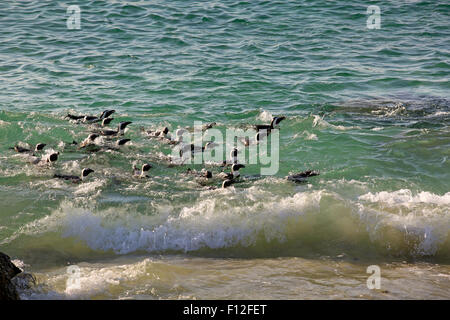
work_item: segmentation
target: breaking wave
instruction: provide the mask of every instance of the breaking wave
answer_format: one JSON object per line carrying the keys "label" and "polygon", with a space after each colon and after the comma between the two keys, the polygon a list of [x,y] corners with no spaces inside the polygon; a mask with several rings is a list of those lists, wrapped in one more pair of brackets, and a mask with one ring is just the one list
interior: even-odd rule
{"label": "breaking wave", "polygon": [[[157,215],[143,215],[123,207],[98,210],[77,207],[65,202],[56,210],[44,218],[29,224],[8,241],[13,241],[17,237],[31,237],[33,242],[47,234],[55,234],[57,238],[71,239],[86,246],[91,250],[102,251],[113,251],[116,255],[144,251],[152,253],[165,252],[194,252],[207,250],[218,255],[237,254],[247,256],[283,256],[319,254],[335,254],[343,251],[359,256],[376,254],[412,257],[438,256],[448,258],[449,247],[448,232],[450,225],[448,213],[449,193],[441,196],[426,192],[414,194],[409,190],[401,190],[393,192],[366,193],[354,201],[344,199],[336,193],[322,190],[301,192],[285,197],[274,197],[255,186],[244,192],[233,189],[213,191],[195,204],[178,209],[165,206],[160,208]],[[70,250],[71,246],[62,240],[60,250]]]}

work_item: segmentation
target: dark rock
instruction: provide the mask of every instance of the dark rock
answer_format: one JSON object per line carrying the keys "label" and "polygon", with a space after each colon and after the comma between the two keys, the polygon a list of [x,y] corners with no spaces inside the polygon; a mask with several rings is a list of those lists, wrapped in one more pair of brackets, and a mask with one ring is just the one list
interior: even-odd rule
{"label": "dark rock", "polygon": [[0,300],[21,300],[14,285],[11,281],[13,277],[22,272],[21,270],[12,263],[10,257],[0,252]]}
{"label": "dark rock", "polygon": [[34,275],[30,273],[24,272],[22,272],[14,277],[11,281],[15,287],[15,288],[20,290],[22,291],[31,290],[35,287],[37,286],[37,281]]}

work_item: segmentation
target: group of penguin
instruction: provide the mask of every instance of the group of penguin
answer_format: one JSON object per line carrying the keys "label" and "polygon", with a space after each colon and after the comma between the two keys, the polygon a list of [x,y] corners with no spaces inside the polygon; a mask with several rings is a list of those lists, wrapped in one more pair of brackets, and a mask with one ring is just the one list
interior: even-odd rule
{"label": "group of penguin", "polygon": [[[115,119],[110,117],[115,113],[115,110],[104,110],[99,116],[91,115],[81,115],[67,114],[65,118],[78,124],[87,124],[91,125],[90,134],[80,143],[73,141],[68,144],[89,152],[95,152],[103,150],[112,150],[119,151],[120,147],[131,141],[127,138],[123,138],[126,127],[132,123],[131,121],[124,121],[119,123],[116,130],[108,128],[108,125]],[[208,142],[203,146],[198,146],[191,143],[184,143],[183,136],[191,128],[181,128],[176,130],[175,137],[170,136],[168,127],[165,127],[160,130],[148,130],[141,128],[142,133],[149,138],[155,138],[169,144],[178,146],[180,157],[190,153],[193,155],[197,152],[203,152],[207,150],[212,149],[217,145],[213,142]],[[27,154],[29,162],[36,165],[44,165],[53,163],[58,160],[59,152],[52,152],[44,156],[40,157],[39,156],[47,145],[43,143],[39,143],[33,148],[27,148],[17,145],[10,148],[18,153]],[[227,188],[239,180],[240,175],[239,170],[246,166],[237,162],[238,149],[234,148],[231,152],[231,161],[224,160],[220,167],[231,167],[230,173],[223,171],[215,175],[216,178],[223,180],[222,184],[222,188]],[[263,137],[267,135],[286,118],[282,116],[277,116],[272,118],[271,124],[259,124],[252,127],[257,131],[253,142],[247,137],[240,141],[246,147],[253,143],[258,144]],[[54,174],[53,178],[79,183],[86,179],[89,174],[95,171],[89,168],[83,168],[80,176],[59,174]],[[309,170],[287,176],[288,180],[298,183],[305,182],[307,178],[319,175],[318,171]],[[140,178],[148,178],[147,172],[153,167],[148,163],[144,163],[140,169],[133,165],[133,177]],[[188,168],[185,173],[206,179],[214,178],[212,172],[204,168],[199,171]],[[203,125],[202,131],[206,131],[217,124],[214,122]],[[102,144],[96,143],[96,140],[102,136]],[[217,187],[210,187],[211,190]]]}

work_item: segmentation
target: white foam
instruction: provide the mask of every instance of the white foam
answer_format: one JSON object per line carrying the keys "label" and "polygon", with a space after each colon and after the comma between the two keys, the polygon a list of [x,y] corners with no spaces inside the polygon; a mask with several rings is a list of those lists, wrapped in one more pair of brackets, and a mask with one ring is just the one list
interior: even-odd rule
{"label": "white foam", "polygon": [[[450,228],[448,209],[450,192],[440,196],[425,191],[414,195],[410,190],[384,191],[376,193],[366,193],[349,202],[347,197],[339,196],[339,187],[334,193],[330,191],[305,189],[291,196],[274,196],[273,192],[265,189],[263,182],[255,184],[247,189],[233,188],[203,191],[195,203],[181,207],[166,203],[160,205],[156,202],[149,203],[150,210],[157,213],[147,215],[130,210],[129,206],[124,206],[102,210],[76,207],[73,203],[63,202],[59,208],[46,217],[26,225],[2,243],[8,243],[21,234],[36,235],[55,232],[66,238],[81,242],[93,250],[107,251],[111,250],[119,254],[125,254],[137,251],[160,252],[170,250],[190,252],[203,248],[224,248],[255,245],[258,240],[283,242],[291,236],[299,236],[290,232],[296,223],[308,223],[301,228],[307,228],[311,222],[302,217],[327,212],[331,214],[329,223],[334,224],[341,216],[334,216],[336,202],[350,204],[348,214],[358,214],[362,225],[366,228],[372,241],[397,249],[405,245],[406,252],[422,255],[430,255],[435,254],[447,236]],[[343,182],[363,188],[356,193],[367,192],[365,183],[352,180]],[[324,195],[328,197],[322,207],[321,200]],[[390,230],[394,230],[395,238]],[[354,226],[349,225],[353,231]]]}
{"label": "white foam", "polygon": [[90,178],[93,180],[89,181],[90,180],[84,181],[78,185],[77,184],[77,188],[73,193],[76,195],[87,195],[94,196],[94,192],[95,190],[99,190],[98,191],[96,195],[100,195],[101,191],[102,191],[102,187],[106,185],[107,181],[106,179],[94,179]]}
{"label": "white foam", "polygon": [[305,140],[316,140],[317,142],[318,138],[317,135],[313,133],[310,133],[310,132],[306,130],[299,134],[298,133],[293,136],[293,139],[295,139],[299,137],[301,137]]}
{"label": "white foam", "polygon": [[317,135],[313,133],[309,133],[308,131],[305,131],[305,140],[319,140],[319,138],[317,138]]}
{"label": "white foam", "polygon": [[[84,263],[77,265],[72,265],[61,269],[53,270],[48,274],[38,274],[39,277],[46,277],[45,284],[40,284],[27,290],[20,290],[20,295],[22,299],[27,300],[65,299],[85,299],[98,297],[109,298],[113,291],[118,291],[123,292],[130,288],[135,288],[139,287],[139,280],[143,277],[148,281],[149,279],[156,282],[160,281],[160,276],[152,268],[159,268],[159,263],[147,258],[141,261],[129,263],[119,263],[103,265],[99,264],[88,264]],[[157,297],[157,292],[156,288],[151,288],[148,292]],[[72,271],[68,268],[72,268]]]}
{"label": "white foam", "polygon": [[13,259],[15,260],[11,260],[11,261],[15,266],[19,268],[23,271],[23,270],[25,267],[29,267],[29,265],[24,263],[23,261],[18,259]]}
{"label": "white foam", "polygon": [[313,115],[313,127],[320,127],[324,128],[328,127],[337,130],[344,131],[348,130],[361,129],[361,127],[357,126],[351,126],[347,127],[342,125],[335,125],[331,124],[323,119],[323,118],[317,115]]}
{"label": "white foam", "polygon": [[411,204],[424,203],[430,203],[440,205],[450,205],[450,192],[447,193],[441,196],[428,192],[424,192],[424,191],[414,195],[411,190],[405,189],[395,191],[391,192],[383,191],[376,193],[368,193],[361,196],[358,199],[371,202],[380,202],[385,203],[390,205],[397,204],[407,206]]}
{"label": "white foam", "polygon": [[374,110],[372,112],[373,114],[377,114],[381,116],[379,117],[391,117],[395,116],[400,115],[406,112],[406,108],[402,103],[398,103],[393,106],[389,107],[381,107],[380,109]]}
{"label": "white foam", "polygon": [[[414,195],[409,189],[402,189],[393,192],[383,191],[376,193],[367,193],[359,197],[359,200],[366,201],[358,204],[360,216],[365,223],[370,236],[372,240],[386,244],[387,247],[398,247],[402,245],[397,242],[401,239],[408,247],[408,253],[416,255],[434,255],[447,238],[450,227],[450,219],[448,207],[450,203],[450,192],[441,196],[428,192],[420,192]],[[401,238],[396,238],[390,230],[397,230],[398,233],[402,234]]]}
{"label": "white foam", "polygon": [[428,116],[428,117],[432,118],[430,117],[434,117],[445,116],[450,115],[450,112],[446,111],[438,111],[434,113]]}
{"label": "white foam", "polygon": [[[294,217],[301,216],[307,211],[317,207],[322,195],[322,191],[317,191],[298,193],[291,197],[268,199],[270,194],[252,186],[248,191],[225,190],[218,193],[210,194],[210,198],[203,199],[192,206],[182,208],[177,215],[173,207],[158,208],[159,214],[150,216],[143,215],[129,211],[125,208],[119,210],[113,208],[103,211],[96,212],[86,209],[76,208],[67,203],[50,215],[24,228],[21,232],[38,233],[54,230],[61,230],[63,237],[70,237],[80,240],[95,250],[112,250],[117,253],[124,254],[138,250],[155,251],[174,250],[191,251],[206,247],[211,248],[221,248],[239,245],[249,245],[254,243],[261,233],[268,241],[276,239],[280,241],[285,240],[286,234],[285,229],[289,224],[288,219]],[[244,209],[240,206],[233,205],[233,200],[245,196],[251,203]]]}
{"label": "white foam", "polygon": [[74,299],[88,296],[92,296],[96,294],[101,294],[109,291],[108,288],[122,285],[126,282],[138,279],[140,276],[149,275],[147,270],[152,262],[150,259],[146,259],[138,263],[122,265],[108,266],[104,267],[78,266],[77,275],[75,279],[69,281],[69,275],[66,273],[54,278],[53,281],[65,282],[66,284],[64,292],[67,298]]}
{"label": "white foam", "polygon": [[64,171],[73,172],[76,174],[80,174],[81,173],[81,169],[79,161],[75,160],[70,160],[72,161],[67,161],[63,162],[62,167],[62,168]]}
{"label": "white foam", "polygon": [[273,115],[269,112],[264,110],[259,114],[258,118],[259,120],[264,122],[268,122],[270,123],[272,121],[273,117]]}

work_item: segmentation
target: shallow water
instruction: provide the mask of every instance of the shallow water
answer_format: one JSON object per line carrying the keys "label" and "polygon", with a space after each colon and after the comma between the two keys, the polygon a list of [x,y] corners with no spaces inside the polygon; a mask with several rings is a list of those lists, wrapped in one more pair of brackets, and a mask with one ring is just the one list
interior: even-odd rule
{"label": "shallow water", "polygon": [[[355,0],[345,4],[328,1],[243,2],[227,1],[187,4],[182,1],[88,1],[81,3],[81,30],[66,29],[66,7],[73,2],[29,1],[0,3],[0,203],[0,248],[37,277],[38,285],[20,292],[25,299],[114,299],[121,298],[152,299],[207,298],[230,299],[343,299],[441,299],[450,297],[450,185],[449,18],[450,7],[445,1],[403,1],[381,5],[382,23],[380,30],[367,30],[366,4]],[[247,124],[268,123],[274,114],[288,117],[280,125],[280,169],[274,176],[258,177],[260,165],[248,165],[242,171],[243,181],[227,189],[209,190],[184,173],[186,166],[169,168],[164,156],[171,152],[170,146],[143,136],[140,127],[174,129],[194,125],[194,121],[215,122],[220,132]],[[66,113],[97,114],[110,107],[116,110],[112,127],[120,121],[133,121],[124,134],[133,141],[119,151],[88,153],[69,147],[67,142],[84,140],[91,127],[64,120]],[[48,143],[47,150],[61,151],[59,159],[52,167],[37,167],[8,148],[17,143],[33,145],[39,142]],[[55,172],[77,174],[86,166],[96,171],[79,185],[51,179]],[[287,174],[308,169],[320,170],[320,175],[303,184],[294,184],[284,179]],[[381,290],[369,290],[366,285],[368,265],[381,267]],[[151,162],[150,179],[144,181],[130,177],[132,165]],[[67,287],[69,265],[79,266],[80,288]]]}

